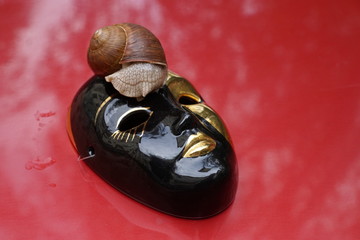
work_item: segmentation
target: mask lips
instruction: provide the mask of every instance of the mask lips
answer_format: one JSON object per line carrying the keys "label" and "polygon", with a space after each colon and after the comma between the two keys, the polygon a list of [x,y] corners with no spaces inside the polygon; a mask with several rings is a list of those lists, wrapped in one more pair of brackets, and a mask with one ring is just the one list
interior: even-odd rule
{"label": "mask lips", "polygon": [[214,150],[216,146],[216,144],[215,140],[205,134],[201,132],[198,132],[198,133],[190,135],[187,141],[186,142],[182,155],[183,157],[188,158],[196,157],[205,155]]}

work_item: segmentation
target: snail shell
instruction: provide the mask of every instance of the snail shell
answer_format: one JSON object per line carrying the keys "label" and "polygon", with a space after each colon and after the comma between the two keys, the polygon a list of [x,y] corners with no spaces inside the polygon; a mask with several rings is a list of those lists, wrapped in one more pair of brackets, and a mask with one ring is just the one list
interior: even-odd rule
{"label": "snail shell", "polygon": [[104,76],[107,82],[111,82],[116,89],[123,95],[130,97],[145,97],[148,93],[157,89],[163,85],[167,75],[167,65],[164,52],[159,40],[147,29],[139,25],[128,23],[124,23],[104,27],[96,31],[91,39],[88,51],[88,61],[89,65],[95,74],[100,76]]}

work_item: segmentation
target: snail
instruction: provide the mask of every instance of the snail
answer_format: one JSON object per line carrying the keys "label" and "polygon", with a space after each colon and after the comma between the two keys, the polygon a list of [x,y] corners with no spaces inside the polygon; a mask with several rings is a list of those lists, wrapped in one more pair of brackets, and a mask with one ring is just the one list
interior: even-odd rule
{"label": "snail", "polygon": [[93,35],[90,41],[90,45],[88,51],[88,64],[96,75],[103,76],[107,82],[111,82],[115,89],[121,94],[128,97],[134,97],[140,99],[144,97],[149,93],[158,89],[163,85],[167,77],[167,65],[164,51],[159,40],[146,28],[136,24],[128,23],[123,23],[104,27],[97,30]]}

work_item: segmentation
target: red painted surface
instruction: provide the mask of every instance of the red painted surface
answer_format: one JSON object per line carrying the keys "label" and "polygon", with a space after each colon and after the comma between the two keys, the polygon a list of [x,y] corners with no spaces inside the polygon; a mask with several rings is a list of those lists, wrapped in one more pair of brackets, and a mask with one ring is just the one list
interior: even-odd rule
{"label": "red painted surface", "polygon": [[[360,239],[360,230],[360,5],[359,1],[262,1],[258,0],[228,1],[93,1],[50,1],[46,0],[20,1],[0,0],[0,70],[1,74],[0,175],[0,239],[122,239]],[[213,218],[197,221],[179,219],[159,213],[137,203],[114,190],[76,161],[77,157],[67,137],[65,123],[67,109],[77,89],[92,75],[86,61],[86,50],[91,34],[99,27],[120,22],[134,22],[145,26],[157,35],[164,46],[170,68],[191,81],[209,104],[222,116],[230,131],[239,163],[239,186],[235,202],[227,211]]]}

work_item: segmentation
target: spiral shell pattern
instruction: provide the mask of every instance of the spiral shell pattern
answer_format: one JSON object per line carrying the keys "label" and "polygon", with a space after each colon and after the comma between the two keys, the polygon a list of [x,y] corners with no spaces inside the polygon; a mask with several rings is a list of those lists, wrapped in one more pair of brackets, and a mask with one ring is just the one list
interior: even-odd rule
{"label": "spiral shell pattern", "polygon": [[98,30],[93,34],[88,51],[88,61],[89,65],[96,75],[107,76],[121,69],[123,64],[126,63],[140,62],[151,63],[161,65],[166,67],[167,65],[164,52],[160,42],[149,30],[139,25],[130,23],[124,23],[104,27]]}

